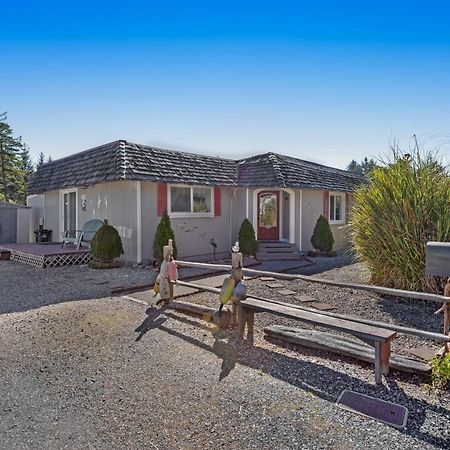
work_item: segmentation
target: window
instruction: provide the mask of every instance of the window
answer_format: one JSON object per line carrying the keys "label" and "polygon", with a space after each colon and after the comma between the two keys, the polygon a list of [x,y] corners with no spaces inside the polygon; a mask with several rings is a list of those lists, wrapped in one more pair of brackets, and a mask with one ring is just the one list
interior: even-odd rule
{"label": "window", "polygon": [[213,215],[212,206],[212,188],[207,187],[170,186],[170,198],[169,202],[171,215],[178,216],[184,216],[195,215],[208,217]]}
{"label": "window", "polygon": [[329,200],[329,224],[341,224],[345,223],[345,195],[340,193],[330,193]]}

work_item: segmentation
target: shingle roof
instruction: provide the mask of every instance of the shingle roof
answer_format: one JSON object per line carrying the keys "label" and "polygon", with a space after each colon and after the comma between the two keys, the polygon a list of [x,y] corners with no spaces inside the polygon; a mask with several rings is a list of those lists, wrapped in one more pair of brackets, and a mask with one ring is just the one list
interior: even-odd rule
{"label": "shingle roof", "polygon": [[102,182],[122,180],[144,180],[176,183],[221,186],[304,188],[343,191],[350,191],[363,180],[360,176],[341,170],[274,153],[268,153],[236,161],[229,159],[161,149],[132,143],[120,140],[87,150],[43,165],[36,171],[29,188],[29,194],[78,186],[87,186]]}
{"label": "shingle roof", "polygon": [[364,179],[359,175],[343,170],[334,168],[311,162],[275,153],[267,153],[238,161],[238,177],[240,186],[255,187],[276,187],[287,188],[320,189],[334,191],[351,191]]}

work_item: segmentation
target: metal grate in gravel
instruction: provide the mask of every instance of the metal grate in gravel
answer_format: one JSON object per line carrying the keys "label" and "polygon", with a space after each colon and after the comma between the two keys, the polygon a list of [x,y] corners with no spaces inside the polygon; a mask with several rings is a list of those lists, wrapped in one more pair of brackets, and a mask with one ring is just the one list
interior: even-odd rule
{"label": "metal grate in gravel", "polygon": [[408,409],[400,405],[385,401],[369,396],[348,390],[344,390],[341,394],[336,403],[338,407],[377,420],[402,430],[406,425],[408,414]]}

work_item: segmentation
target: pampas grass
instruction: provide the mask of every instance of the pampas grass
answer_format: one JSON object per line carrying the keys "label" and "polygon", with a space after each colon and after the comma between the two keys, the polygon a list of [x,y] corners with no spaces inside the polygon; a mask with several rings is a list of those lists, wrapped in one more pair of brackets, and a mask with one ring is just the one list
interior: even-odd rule
{"label": "pampas grass", "polygon": [[385,166],[374,169],[368,176],[368,183],[356,190],[352,214],[351,239],[354,251],[369,267],[373,283],[395,288],[431,292],[442,292],[443,280],[425,276],[425,250],[427,241],[450,241],[450,179],[448,171],[440,162],[436,153],[422,152],[417,146],[412,155],[404,154],[397,149],[393,149],[392,156]]}

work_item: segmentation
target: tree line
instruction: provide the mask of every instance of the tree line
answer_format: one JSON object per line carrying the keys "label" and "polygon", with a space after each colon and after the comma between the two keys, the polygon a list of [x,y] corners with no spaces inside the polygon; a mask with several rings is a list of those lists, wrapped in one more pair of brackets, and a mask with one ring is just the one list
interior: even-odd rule
{"label": "tree line", "polygon": [[7,122],[7,113],[0,113],[0,201],[21,204],[26,204],[28,186],[35,169],[52,160],[50,156],[45,161],[45,155],[41,152],[35,165],[31,159],[29,146],[23,140],[21,136],[16,137],[11,126]]}

